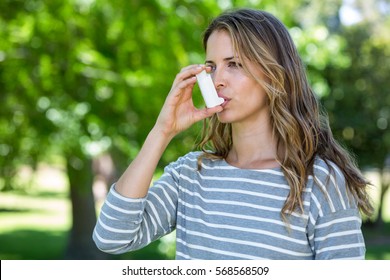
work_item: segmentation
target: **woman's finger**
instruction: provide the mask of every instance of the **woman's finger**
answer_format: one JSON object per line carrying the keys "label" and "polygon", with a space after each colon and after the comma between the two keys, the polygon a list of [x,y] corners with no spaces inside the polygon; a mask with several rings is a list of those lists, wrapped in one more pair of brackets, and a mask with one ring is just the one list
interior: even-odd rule
{"label": "woman's finger", "polygon": [[195,75],[206,69],[206,66],[204,65],[191,65],[181,69],[181,71],[177,74],[173,83],[173,86],[177,85],[180,81],[190,78],[195,77]]}
{"label": "woman's finger", "polygon": [[194,122],[197,122],[206,118],[210,117],[215,114],[220,112],[223,111],[223,107],[221,106],[217,106],[215,107],[210,108],[198,109],[194,114]]}

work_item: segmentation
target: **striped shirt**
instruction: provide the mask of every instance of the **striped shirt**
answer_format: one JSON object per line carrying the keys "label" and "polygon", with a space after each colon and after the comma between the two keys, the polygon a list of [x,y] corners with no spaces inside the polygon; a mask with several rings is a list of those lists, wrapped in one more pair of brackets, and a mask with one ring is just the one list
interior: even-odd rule
{"label": "striped shirt", "polygon": [[176,259],[360,259],[365,259],[365,245],[361,230],[361,219],[355,200],[347,191],[344,178],[338,167],[333,164],[328,165],[318,157],[315,162],[313,176],[309,176],[303,195],[303,212],[294,212],[288,216],[288,225],[283,220],[280,213],[289,193],[289,186],[280,167],[260,170],[238,168],[230,165],[224,160],[213,160],[203,159],[201,171],[197,170],[197,158],[200,152],[191,152],[166,167],[161,178],[154,182],[145,198],[135,199],[123,197],[115,191],[115,185],[111,188],[103,205],[93,234],[93,238],[98,248],[105,252],[116,254],[139,249],[176,229]]}

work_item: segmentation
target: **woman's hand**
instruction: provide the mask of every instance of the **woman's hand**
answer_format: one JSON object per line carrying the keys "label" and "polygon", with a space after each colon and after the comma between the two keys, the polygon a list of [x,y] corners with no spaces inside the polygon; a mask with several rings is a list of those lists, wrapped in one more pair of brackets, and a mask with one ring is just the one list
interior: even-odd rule
{"label": "woman's hand", "polygon": [[182,69],[175,79],[154,127],[148,135],[139,153],[119,179],[115,185],[115,190],[122,195],[131,198],[141,198],[146,197],[147,193],[158,163],[163,153],[173,137],[180,132],[186,129],[196,122],[223,110],[222,106],[206,109],[198,109],[194,107],[192,99],[192,90],[196,80],[195,75],[206,69],[205,65],[191,65]]}
{"label": "woman's hand", "polygon": [[184,68],[177,74],[170,91],[165,101],[154,128],[157,129],[167,137],[172,138],[180,132],[188,128],[193,124],[214,114],[223,110],[222,106],[217,106],[213,108],[208,108],[198,109],[194,107],[192,96],[193,88],[196,82],[196,75],[207,68],[205,65],[191,65]]}

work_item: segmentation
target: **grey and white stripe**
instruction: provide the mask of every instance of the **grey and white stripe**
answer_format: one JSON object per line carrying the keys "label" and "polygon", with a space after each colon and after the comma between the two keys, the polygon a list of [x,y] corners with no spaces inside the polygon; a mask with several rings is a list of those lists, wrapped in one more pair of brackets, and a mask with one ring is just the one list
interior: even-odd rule
{"label": "grey and white stripe", "polygon": [[240,169],[229,165],[225,160],[203,160],[201,170],[197,171],[197,157],[201,154],[193,151],[166,167],[163,176],[152,185],[146,198],[136,199],[125,198],[115,191],[115,185],[111,189],[104,204],[93,234],[93,238],[98,247],[105,252],[117,254],[141,248],[168,233],[176,229],[176,259],[364,259],[365,245],[361,230],[361,219],[356,204],[348,193],[342,173],[334,163],[327,164],[318,157],[315,162],[313,176],[309,176],[306,188],[303,193],[303,213],[296,211],[289,216],[287,221],[282,219],[281,210],[289,192],[289,186],[280,168],[257,170]]}

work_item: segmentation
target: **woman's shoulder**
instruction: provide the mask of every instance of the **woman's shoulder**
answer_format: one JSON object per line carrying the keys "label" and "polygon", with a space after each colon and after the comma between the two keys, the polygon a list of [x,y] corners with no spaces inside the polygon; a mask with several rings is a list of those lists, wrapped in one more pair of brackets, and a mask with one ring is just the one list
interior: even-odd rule
{"label": "woman's shoulder", "polygon": [[314,161],[313,168],[313,176],[317,179],[321,181],[325,181],[330,178],[336,179],[339,181],[344,181],[344,176],[342,172],[340,167],[336,165],[333,161],[327,160],[324,159],[318,156],[317,156]]}
{"label": "woman's shoulder", "polygon": [[180,157],[175,161],[172,162],[165,168],[170,169],[182,169],[183,167],[190,168],[197,168],[198,162],[198,158],[202,153],[198,151],[192,151]]}
{"label": "woman's shoulder", "polygon": [[348,190],[347,184],[341,168],[331,161],[318,157],[314,160],[313,171],[312,199],[323,208],[324,212],[332,213],[340,210],[344,210],[352,208],[357,208],[353,198]]}
{"label": "woman's shoulder", "polygon": [[191,151],[184,155],[179,158],[178,161],[182,164],[184,163],[191,166],[196,165],[197,165],[198,159],[202,152],[198,151]]}
{"label": "woman's shoulder", "polygon": [[174,162],[168,165],[168,168],[171,168],[183,170],[183,168],[187,170],[198,171],[204,168],[208,170],[215,170],[220,169],[221,165],[224,165],[225,163],[223,159],[214,159],[202,156],[206,154],[205,153],[201,151],[192,151],[180,157]]}

